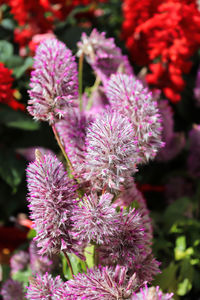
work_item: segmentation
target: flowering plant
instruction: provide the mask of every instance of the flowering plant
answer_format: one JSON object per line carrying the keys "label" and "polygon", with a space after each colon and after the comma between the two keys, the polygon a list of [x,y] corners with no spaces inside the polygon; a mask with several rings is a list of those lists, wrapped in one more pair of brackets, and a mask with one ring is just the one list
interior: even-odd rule
{"label": "flowering plant", "polygon": [[[0,212],[0,266],[1,296],[5,299],[134,299],[157,300],[178,298],[196,299],[199,295],[200,254],[199,239],[199,186],[200,166],[199,143],[200,139],[199,102],[199,12],[198,1],[161,0],[123,0],[96,1],[83,0],[67,1],[59,0],[15,1],[0,0],[0,29],[2,36],[0,43],[0,126],[1,131],[0,158],[0,183],[2,208]],[[126,41],[126,50],[122,39]],[[115,36],[115,40],[107,36]]]}
{"label": "flowering plant", "polygon": [[[134,183],[134,176],[141,164],[146,164],[149,160],[154,158],[157,152],[164,144],[161,140],[162,134],[162,121],[156,101],[151,93],[133,73],[127,59],[111,38],[107,39],[104,34],[94,29],[90,36],[82,35],[82,40],[78,43],[79,69],[78,75],[75,58],[65,44],[54,38],[47,39],[38,46],[35,54],[29,94],[28,110],[34,119],[49,122],[65,160],[63,165],[56,156],[36,150],[35,161],[30,163],[27,168],[28,198],[30,214],[36,234],[35,240],[36,254],[31,256],[33,270],[38,270],[36,277],[31,277],[26,295],[27,299],[92,299],[138,299],[151,292],[147,287],[143,290],[144,285],[151,282],[155,274],[159,273],[159,264],[153,256],[151,248],[152,232],[151,222],[145,201]],[[69,272],[64,283],[59,276],[54,278],[46,272],[50,270],[48,259],[62,253],[66,259]],[[82,93],[82,74],[84,57],[91,66],[96,77],[95,85],[91,88],[90,95]],[[94,96],[99,90],[107,100],[106,104],[96,105]],[[75,274],[71,258],[81,261],[83,273]],[[172,294],[164,295],[158,288],[152,291],[156,299],[170,299]],[[45,264],[45,268],[34,268],[37,254],[39,261]],[[25,265],[16,264],[17,256],[12,263],[14,271]],[[2,291],[3,295],[11,293],[5,284]],[[87,261],[90,256],[90,265]]]}

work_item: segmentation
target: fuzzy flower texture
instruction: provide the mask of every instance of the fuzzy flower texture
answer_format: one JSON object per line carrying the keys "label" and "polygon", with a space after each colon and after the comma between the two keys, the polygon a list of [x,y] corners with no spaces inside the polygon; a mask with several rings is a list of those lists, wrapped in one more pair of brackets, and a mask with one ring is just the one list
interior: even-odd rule
{"label": "fuzzy flower texture", "polygon": [[74,101],[77,96],[77,69],[74,61],[75,59],[72,55],[71,51],[61,42],[60,42],[55,39],[47,39],[37,48],[34,65],[34,70],[31,74],[31,89],[29,93],[31,98],[28,103],[29,104],[28,109],[29,113],[37,120],[49,121],[49,123],[54,123],[57,118],[63,117],[70,105],[75,105]]}
{"label": "fuzzy flower texture", "polygon": [[[133,178],[140,164],[144,164],[155,157],[159,149],[163,146],[162,137],[162,119],[158,109],[157,103],[152,94],[133,74],[127,61],[112,39],[106,39],[105,35],[93,30],[90,37],[82,36],[82,41],[78,44],[80,56],[84,55],[101,82],[100,87],[107,104],[99,111],[88,112],[83,105],[83,111],[79,110],[77,106],[78,93],[77,76],[77,67],[70,50],[66,48],[64,44],[54,39],[46,40],[37,48],[31,86],[28,110],[36,120],[48,121],[53,128],[62,150],[71,162],[71,179],[58,159],[50,153],[43,154],[36,150],[36,160],[30,163],[27,169],[28,197],[30,213],[37,235],[35,239],[40,255],[53,255],[61,252],[75,254],[84,260],[84,249],[90,244],[95,245],[94,267],[64,283],[57,276],[54,280],[47,272],[43,277],[41,273],[31,280],[26,299],[103,299],[107,300],[124,299],[134,299],[134,295],[146,282],[150,283],[159,271],[159,264],[153,256],[150,248],[152,235],[150,220],[145,202],[138,195]],[[138,202],[139,210],[131,207],[132,202]],[[95,98],[93,94],[91,98],[95,104]],[[127,209],[122,206],[128,202]],[[156,296],[152,299],[163,299]]]}
{"label": "fuzzy flower texture", "polygon": [[69,252],[73,251],[72,246],[72,238],[69,234],[69,230],[71,229],[70,218],[72,208],[75,202],[76,194],[75,192],[76,186],[74,186],[73,181],[68,179],[68,178],[61,163],[57,159],[57,158],[50,155],[46,155],[42,156],[40,152],[35,162],[31,163],[28,167],[27,172],[27,177],[29,193],[29,197],[28,200],[30,203],[29,207],[31,212],[31,217],[34,222],[34,227],[37,232],[36,240],[39,247],[41,247],[39,254],[53,254],[58,253],[62,250],[66,250]]}

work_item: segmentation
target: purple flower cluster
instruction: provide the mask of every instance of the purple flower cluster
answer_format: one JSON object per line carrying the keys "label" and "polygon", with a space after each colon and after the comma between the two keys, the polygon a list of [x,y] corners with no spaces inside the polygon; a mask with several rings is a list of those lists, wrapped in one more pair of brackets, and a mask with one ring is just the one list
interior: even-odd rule
{"label": "purple flower cluster", "polygon": [[122,190],[120,195],[116,200],[114,203],[114,206],[124,207],[128,207],[132,205],[130,204],[135,204],[142,218],[142,222],[145,230],[145,233],[147,237],[146,241],[150,244],[153,236],[153,230],[150,216],[149,215],[149,211],[147,207],[146,201],[141,193],[137,188],[132,178],[129,182],[124,190]]}
{"label": "purple flower cluster", "polygon": [[140,255],[145,255],[144,251],[145,251],[144,247],[145,241],[145,235],[141,217],[138,212],[134,209],[126,213],[125,211],[121,210],[118,217],[120,221],[118,226],[116,226],[116,230],[114,234],[110,239],[109,243],[105,243],[99,247],[99,254],[101,263],[109,265],[117,264],[128,267],[130,269],[131,269],[137,256]]}
{"label": "purple flower cluster", "polygon": [[32,240],[29,246],[30,263],[30,267],[32,272],[32,274],[46,274],[44,273],[53,271],[58,263],[58,256],[56,255],[50,255],[52,256],[45,255],[40,255],[39,252],[40,249],[37,246],[36,242],[33,240]]}
{"label": "purple flower cluster", "polygon": [[[159,264],[153,256],[151,248],[152,232],[151,220],[145,200],[136,187],[133,177],[141,163],[145,163],[154,158],[159,150],[164,144],[162,140],[162,120],[157,103],[151,92],[133,74],[127,58],[115,44],[112,38],[106,38],[104,33],[100,33],[94,29],[89,37],[83,34],[82,39],[78,44],[78,56],[85,57],[98,77],[96,83],[101,81],[100,86],[91,88],[89,98],[85,92],[83,110],[76,107],[78,97],[77,70],[76,64],[70,50],[62,43],[54,39],[47,40],[38,47],[35,58],[28,109],[35,119],[48,121],[53,128],[57,140],[70,167],[70,177],[65,171],[61,162],[50,153],[43,155],[36,150],[36,160],[27,167],[28,197],[30,213],[37,235],[30,247],[30,262],[34,274],[41,273],[31,280],[26,299],[130,299],[146,282],[150,282],[159,271]],[[77,276],[65,283],[58,277],[54,278],[47,273],[42,276],[45,271],[51,272],[52,256],[63,251],[68,261],[67,253],[73,253],[84,259],[83,252],[88,244],[94,245],[95,251],[94,268]],[[131,205],[136,202],[137,210]],[[98,262],[103,266],[97,267]],[[87,110],[91,105],[91,111]]]}

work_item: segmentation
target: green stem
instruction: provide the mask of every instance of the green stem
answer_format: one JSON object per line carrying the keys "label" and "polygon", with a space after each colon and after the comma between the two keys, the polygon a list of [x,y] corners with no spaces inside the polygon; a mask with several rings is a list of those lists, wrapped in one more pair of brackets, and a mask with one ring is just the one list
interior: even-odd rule
{"label": "green stem", "polygon": [[[54,135],[61,150],[63,155],[64,155],[65,158],[68,166],[68,172],[69,178],[73,178],[79,186],[79,181],[78,179],[74,177],[74,170],[71,162],[61,142],[60,138],[56,129],[55,125],[56,124],[52,125],[52,130],[53,128]],[[79,188],[78,187],[77,191],[80,198],[82,198],[84,194],[85,193],[83,189]]]}
{"label": "green stem", "polygon": [[69,258],[66,252],[63,251],[64,254],[67,261],[68,267],[69,267],[72,278],[74,277],[74,274],[72,266]]}
{"label": "green stem", "polygon": [[59,146],[67,162],[69,169],[69,177],[73,177],[73,174],[74,172],[72,164],[62,144],[56,128],[54,123],[52,126],[52,129],[54,133],[54,135]]}
{"label": "green stem", "polygon": [[96,244],[94,247],[94,265],[97,266],[98,266],[99,262],[98,248],[98,247]]}
{"label": "green stem", "polygon": [[82,111],[83,107],[82,99],[82,95],[83,81],[83,64],[84,54],[81,54],[81,55],[79,59],[79,72],[78,76],[79,86],[79,103],[80,111]]}
{"label": "green stem", "polygon": [[100,78],[97,76],[94,84],[91,88],[91,94],[88,100],[88,101],[87,105],[86,110],[90,110],[91,106],[92,108],[93,100],[93,94],[98,88],[101,82]]}

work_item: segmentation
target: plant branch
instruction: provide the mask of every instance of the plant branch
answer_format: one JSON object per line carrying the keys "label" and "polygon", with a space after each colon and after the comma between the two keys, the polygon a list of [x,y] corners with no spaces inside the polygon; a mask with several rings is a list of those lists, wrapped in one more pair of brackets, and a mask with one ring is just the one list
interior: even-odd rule
{"label": "plant branch", "polygon": [[55,126],[55,124],[53,124],[52,127],[52,129],[54,133],[54,135],[59,146],[67,162],[69,169],[69,174],[72,178],[73,176],[73,174],[74,172],[72,164],[64,148],[60,139],[59,135]]}
{"label": "plant branch", "polygon": [[93,86],[91,88],[91,94],[88,100],[88,101],[87,105],[86,110],[90,110],[91,106],[92,108],[93,100],[93,94],[98,88],[101,82],[101,79],[97,76]]}
{"label": "plant branch", "polygon": [[68,267],[69,267],[72,278],[74,277],[74,274],[72,266],[69,258],[66,252],[63,251],[65,257],[67,261]]}
{"label": "plant branch", "polygon": [[79,71],[78,75],[79,87],[79,103],[80,111],[82,111],[83,107],[82,99],[82,95],[83,81],[83,64],[84,54],[81,54],[80,58],[79,59]]}

